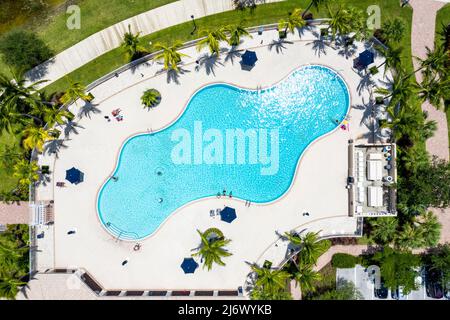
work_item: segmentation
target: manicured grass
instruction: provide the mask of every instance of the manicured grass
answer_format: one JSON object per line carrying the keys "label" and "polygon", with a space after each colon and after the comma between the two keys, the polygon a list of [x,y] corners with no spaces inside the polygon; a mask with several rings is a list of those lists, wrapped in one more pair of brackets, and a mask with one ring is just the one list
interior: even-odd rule
{"label": "manicured grass", "polygon": [[[62,0],[45,0],[48,5],[43,14],[42,10],[38,10],[31,15],[17,5],[21,1],[11,2],[14,4],[8,6],[9,11],[14,18],[6,20],[6,18],[4,23],[0,23],[0,35],[5,32],[13,28],[21,27],[36,32],[55,54],[60,52],[77,43],[95,33],[116,23],[141,13],[178,0],[110,0],[102,4],[97,0],[82,0],[76,1],[81,13],[81,29],[77,30],[69,30],[66,25],[66,21],[69,16],[66,12],[66,6]],[[8,70],[6,65],[0,61],[0,70]],[[0,9],[6,9],[6,3],[12,1],[7,1],[0,5]]]}
{"label": "manicured grass", "polygon": [[[7,171],[0,162],[0,192],[12,190],[10,189],[14,188],[17,184],[17,179],[12,176],[11,172]],[[13,135],[3,132],[0,136],[0,150],[2,150],[4,146],[11,146],[15,144],[19,149],[20,145],[20,137],[17,135]]]}
{"label": "manicured grass", "polygon": [[[446,4],[445,6],[438,11],[436,19],[436,42],[438,42],[442,41],[441,39],[441,35],[437,34],[442,30],[442,25],[449,25],[450,23],[450,4]],[[448,128],[450,129],[450,106],[447,106],[447,112],[446,110]],[[448,131],[449,137],[449,141],[450,139],[450,130]]]}
{"label": "manicured grass", "polygon": [[[288,0],[283,2],[261,5],[254,10],[248,10],[240,11],[236,10],[202,18],[197,20],[198,30],[207,29],[212,29],[230,24],[236,24],[241,23],[245,26],[253,26],[277,22],[282,18],[286,18],[289,12],[296,8],[306,8],[310,0]],[[389,0],[364,0],[360,1],[350,0],[341,0],[339,2],[345,5],[351,5],[366,10],[369,5],[379,5],[382,11],[382,22],[386,19],[398,17],[405,21],[407,31],[404,38],[400,44],[404,49],[404,57],[405,65],[408,70],[412,70],[412,62],[410,46],[411,41],[410,36],[412,13],[411,8],[403,8],[402,10],[397,2]],[[106,74],[116,69],[125,63],[121,49],[117,48],[101,56],[69,74],[68,77],[76,81],[79,81],[86,85]],[[192,23],[189,22],[168,28],[141,38],[141,44],[149,48],[148,41],[157,42],[172,43],[176,40],[180,40],[184,42],[198,38],[198,32],[191,36],[192,27]],[[49,92],[62,91],[67,87],[67,79],[60,79],[46,87]],[[313,11],[315,18],[328,16],[328,11],[325,7],[318,12]]]}

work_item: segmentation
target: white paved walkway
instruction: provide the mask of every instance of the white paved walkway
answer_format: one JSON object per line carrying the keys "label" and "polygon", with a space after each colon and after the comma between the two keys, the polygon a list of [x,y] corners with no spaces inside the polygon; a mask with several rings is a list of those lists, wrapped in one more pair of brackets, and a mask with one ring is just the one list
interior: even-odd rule
{"label": "white paved walkway", "polygon": [[[52,83],[67,74],[77,69],[105,53],[120,46],[123,41],[123,36],[128,30],[129,24],[133,33],[141,32],[141,36],[147,35],[166,28],[186,22],[190,21],[193,14],[196,19],[206,16],[215,14],[226,11],[234,10],[233,0],[181,0],[151,10],[125,20],[92,35],[82,41],[58,54],[53,58],[46,62],[36,67],[27,73],[27,77],[34,80],[41,79],[50,80],[45,85]],[[264,0],[264,3],[280,2],[285,0]]]}
{"label": "white paved walkway", "polygon": [[[259,60],[251,72],[243,71],[237,61],[226,60],[224,55],[211,74],[202,66],[196,71],[195,59],[206,52],[198,53],[192,47],[183,51],[192,57],[185,60],[184,69],[177,82],[167,80],[167,73],[161,73],[160,63],[144,64],[104,83],[93,90],[96,107],[100,113],[77,120],[81,128],[66,141],[57,158],[46,155],[39,162],[49,164],[54,175],[51,183],[38,189],[38,200],[55,199],[55,241],[54,264],[48,268],[83,267],[91,273],[101,285],[110,290],[119,289],[235,289],[243,284],[250,270],[248,264],[262,259],[265,252],[274,252],[266,257],[278,265],[285,251],[272,250],[279,233],[302,227],[313,229],[313,221],[324,221],[328,218],[347,220],[347,224],[322,224],[314,226],[314,230],[322,230],[324,234],[348,232],[355,226],[353,219],[348,218],[348,201],[346,183],[348,164],[348,139],[365,142],[369,132],[362,118],[367,112],[364,104],[368,102],[367,90],[358,91],[361,79],[351,68],[353,61],[342,56],[339,51],[326,47],[319,57],[314,48],[315,34],[306,31],[301,38],[297,34],[288,36],[293,44],[284,44],[284,49],[277,53],[275,47],[268,46],[279,34],[274,30],[244,41],[242,49],[251,48],[257,52]],[[291,189],[284,197],[273,203],[248,207],[238,199],[203,199],[189,204],[176,211],[154,235],[142,241],[142,251],[133,252],[134,243],[116,241],[102,226],[97,216],[96,205],[97,193],[105,180],[115,168],[117,156],[124,140],[151,127],[155,131],[172,123],[184,109],[185,103],[197,89],[214,82],[231,82],[247,88],[266,87],[278,82],[294,70],[305,64],[324,64],[339,72],[350,87],[352,107],[350,113],[350,131],[339,130],[315,142],[305,154],[300,163]],[[185,275],[180,268],[181,259],[191,254],[191,249],[197,247],[199,240],[195,229],[205,230],[210,227],[219,227],[232,241],[228,248],[234,255],[226,259],[227,267],[216,267],[210,272],[198,268],[194,276]],[[162,93],[163,99],[159,107],[149,112],[143,109],[139,100],[143,90],[154,87]],[[75,165],[85,173],[85,181],[80,185],[54,189],[55,182],[64,181],[66,169]],[[211,208],[223,208],[224,204],[236,208],[239,218],[230,225],[208,216]],[[103,117],[120,105],[126,121],[108,123]],[[68,236],[66,231],[77,228],[77,235]],[[127,257],[130,262],[125,268],[120,264]],[[358,43],[357,53],[364,50],[364,44]],[[310,217],[301,216],[304,209],[311,213]],[[378,84],[378,79],[384,74],[382,69],[374,81]],[[74,105],[73,111],[77,114],[80,108]],[[375,63],[380,64],[381,60],[378,56]]]}

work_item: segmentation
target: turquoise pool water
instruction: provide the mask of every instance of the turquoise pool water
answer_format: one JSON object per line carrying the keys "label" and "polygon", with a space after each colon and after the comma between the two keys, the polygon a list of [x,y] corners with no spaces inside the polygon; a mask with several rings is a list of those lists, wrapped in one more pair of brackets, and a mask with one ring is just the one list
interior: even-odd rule
{"label": "turquoise pool water", "polygon": [[[258,91],[242,89],[225,84],[217,84],[204,87],[193,96],[183,114],[174,124],[160,132],[133,137],[124,144],[113,176],[118,178],[108,180],[101,189],[98,199],[98,213],[102,222],[111,233],[124,239],[141,239],[151,234],[178,208],[194,200],[210,196],[216,196],[224,190],[235,197],[257,203],[270,202],[282,196],[290,187],[300,157],[311,142],[335,129],[338,121],[342,121],[348,112],[349,104],[349,93],[344,81],[331,69],[320,66],[307,66],[299,69],[273,87]],[[228,144],[226,134],[234,129],[248,130],[249,135],[245,141],[248,145]],[[202,136],[199,132],[205,134],[204,141],[195,139]],[[190,135],[191,145],[185,142]],[[208,216],[210,212],[197,212]],[[218,147],[212,151],[212,145]]]}

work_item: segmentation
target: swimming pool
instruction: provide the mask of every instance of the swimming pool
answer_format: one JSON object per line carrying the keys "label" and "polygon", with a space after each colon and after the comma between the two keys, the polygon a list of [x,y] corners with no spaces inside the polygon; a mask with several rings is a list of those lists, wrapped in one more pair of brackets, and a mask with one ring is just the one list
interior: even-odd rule
{"label": "swimming pool", "polygon": [[[323,66],[314,65],[302,67],[274,86],[263,90],[248,90],[225,84],[217,84],[206,86],[194,94],[180,118],[168,128],[156,133],[139,135],[131,138],[123,145],[113,177],[118,179],[109,179],[100,190],[97,204],[99,219],[111,233],[124,239],[141,239],[150,235],[178,208],[194,200],[217,195],[225,190],[227,195],[231,192],[234,197],[257,203],[267,203],[277,199],[287,192],[292,182],[300,157],[311,142],[335,129],[348,113],[350,99],[346,84],[336,72]],[[239,131],[249,133],[243,141],[248,144],[229,144],[227,133]],[[217,146],[212,152],[211,145]],[[181,141],[184,148],[180,149]]]}

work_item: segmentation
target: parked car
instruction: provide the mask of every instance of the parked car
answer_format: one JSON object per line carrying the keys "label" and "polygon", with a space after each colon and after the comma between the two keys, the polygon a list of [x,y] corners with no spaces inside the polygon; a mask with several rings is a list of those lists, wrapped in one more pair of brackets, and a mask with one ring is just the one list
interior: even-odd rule
{"label": "parked car", "polygon": [[435,299],[439,299],[443,298],[444,295],[442,283],[442,276],[441,272],[427,268],[426,271],[425,279],[426,291],[427,296]]}
{"label": "parked car", "polygon": [[406,294],[404,294],[404,287],[401,287],[401,285],[398,289],[398,299],[401,300],[406,300],[408,299],[408,295]]}
{"label": "parked car", "polygon": [[385,287],[383,279],[381,279],[380,286],[381,287],[377,289],[376,287],[374,290],[374,294],[376,298],[381,299],[387,299],[388,295],[388,288]]}
{"label": "parked car", "polygon": [[398,286],[395,290],[391,290],[391,298],[397,300],[399,300],[399,289]]}
{"label": "parked car", "polygon": [[445,290],[444,294],[445,298],[450,300],[450,282],[445,286]]}

